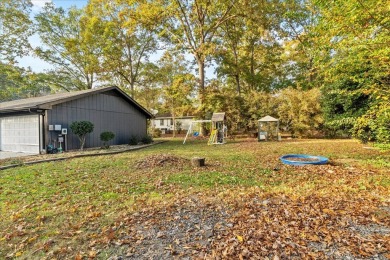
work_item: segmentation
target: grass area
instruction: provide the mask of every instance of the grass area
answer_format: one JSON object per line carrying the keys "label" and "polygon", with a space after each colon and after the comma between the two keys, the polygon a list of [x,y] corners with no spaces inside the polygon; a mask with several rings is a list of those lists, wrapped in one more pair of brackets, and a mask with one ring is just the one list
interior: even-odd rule
{"label": "grass area", "polygon": [[[283,197],[287,196],[295,200],[316,196],[320,198],[331,198],[354,201],[362,199],[363,204],[387,207],[390,199],[390,153],[378,150],[364,149],[362,145],[352,140],[309,140],[260,143],[253,141],[238,141],[216,146],[207,146],[205,141],[191,141],[182,146],[182,140],[173,140],[168,142],[141,150],[113,155],[80,158],[8,169],[0,172],[0,258],[40,259],[45,258],[105,258],[116,252],[109,246],[114,238],[112,229],[121,217],[136,212],[153,211],[174,203],[179,199],[188,198],[194,195],[203,196],[205,201],[216,198],[232,208],[236,207],[240,203],[255,196]],[[321,166],[292,167],[280,164],[278,159],[282,154],[301,153],[330,157],[330,164]],[[188,159],[196,156],[206,158],[206,167],[194,168],[187,160],[179,163],[153,165],[150,158],[161,154]],[[382,222],[389,224],[389,217],[386,211],[377,211]],[[150,161],[149,167],[137,167],[138,163],[143,160]]]}

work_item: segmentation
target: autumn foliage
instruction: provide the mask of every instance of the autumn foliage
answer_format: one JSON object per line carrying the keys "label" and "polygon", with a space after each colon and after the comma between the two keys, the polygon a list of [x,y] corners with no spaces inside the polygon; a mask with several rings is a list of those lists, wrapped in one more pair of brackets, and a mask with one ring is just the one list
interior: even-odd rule
{"label": "autumn foliage", "polygon": [[[390,205],[389,152],[364,148],[359,143],[349,140],[308,140],[259,143],[253,140],[242,140],[219,146],[207,146],[205,141],[190,141],[185,145],[179,140],[153,146],[147,149],[113,155],[81,158],[9,169],[0,172],[1,201],[0,244],[0,258],[48,259],[55,258],[94,259],[122,258],[135,259],[164,258],[217,259],[282,259],[297,258],[302,259],[365,258],[378,257],[382,259],[389,258]],[[278,156],[294,152],[327,156],[331,162],[326,165],[296,167],[280,164]],[[206,157],[206,166],[193,168],[189,160],[196,155]]]}

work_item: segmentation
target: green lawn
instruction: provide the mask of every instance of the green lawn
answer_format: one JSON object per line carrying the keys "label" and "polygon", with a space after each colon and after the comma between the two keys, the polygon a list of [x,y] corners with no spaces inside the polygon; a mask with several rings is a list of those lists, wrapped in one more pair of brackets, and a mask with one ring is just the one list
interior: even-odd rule
{"label": "green lawn", "polygon": [[[260,143],[253,141],[240,140],[223,145],[207,146],[206,141],[191,141],[184,145],[181,140],[174,140],[145,149],[113,155],[81,158],[14,168],[0,172],[0,259],[7,258],[36,259],[69,258],[84,259],[93,258],[104,259],[120,255],[129,259],[200,257],[209,259],[226,258],[280,257],[285,258],[369,257],[378,256],[383,258],[390,257],[390,195],[390,153],[374,149],[366,149],[360,144],[351,140],[309,140]],[[280,165],[278,158],[286,153],[304,153],[329,157],[329,165],[299,167]],[[194,156],[206,157],[206,167],[193,168],[189,160]]]}

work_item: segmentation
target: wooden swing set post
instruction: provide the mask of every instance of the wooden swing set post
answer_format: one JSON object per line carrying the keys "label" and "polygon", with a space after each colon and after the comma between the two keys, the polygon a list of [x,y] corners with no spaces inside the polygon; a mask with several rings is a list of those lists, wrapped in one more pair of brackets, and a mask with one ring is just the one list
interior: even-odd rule
{"label": "wooden swing set post", "polygon": [[192,129],[194,124],[201,123],[209,123],[213,121],[210,120],[196,120],[192,121],[188,130],[187,129],[187,133],[183,142],[184,145],[189,135],[189,132],[190,134],[193,130]]}
{"label": "wooden swing set post", "polygon": [[225,136],[227,133],[227,129],[225,123],[226,119],[225,112],[221,112],[217,113],[213,113],[211,120],[196,120],[192,121],[183,142],[184,145],[190,133],[192,133],[194,124],[203,123],[211,123],[211,132],[210,137],[208,141],[208,145],[221,144],[222,144],[226,143]]}

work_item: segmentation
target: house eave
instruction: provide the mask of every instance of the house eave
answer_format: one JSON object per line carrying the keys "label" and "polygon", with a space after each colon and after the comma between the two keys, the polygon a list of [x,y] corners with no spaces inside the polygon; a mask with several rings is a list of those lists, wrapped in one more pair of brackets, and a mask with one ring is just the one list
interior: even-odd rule
{"label": "house eave", "polygon": [[2,115],[6,115],[20,113],[27,113],[40,114],[44,114],[46,109],[47,108],[35,107],[19,107],[21,108],[5,109],[0,111],[0,116]]}
{"label": "house eave", "polygon": [[78,99],[86,97],[92,94],[96,94],[103,93],[109,91],[115,91],[124,99],[130,104],[134,106],[149,119],[153,118],[152,114],[123,91],[115,86],[110,87],[100,88],[97,89],[84,91],[84,93],[76,93],[73,95],[66,97],[56,97],[51,100],[45,101],[36,101],[29,105],[26,101],[20,107],[7,104],[2,109],[2,105],[0,102],[0,114],[5,113],[11,113],[21,111],[27,111],[30,109],[35,109],[50,110],[53,106]]}

